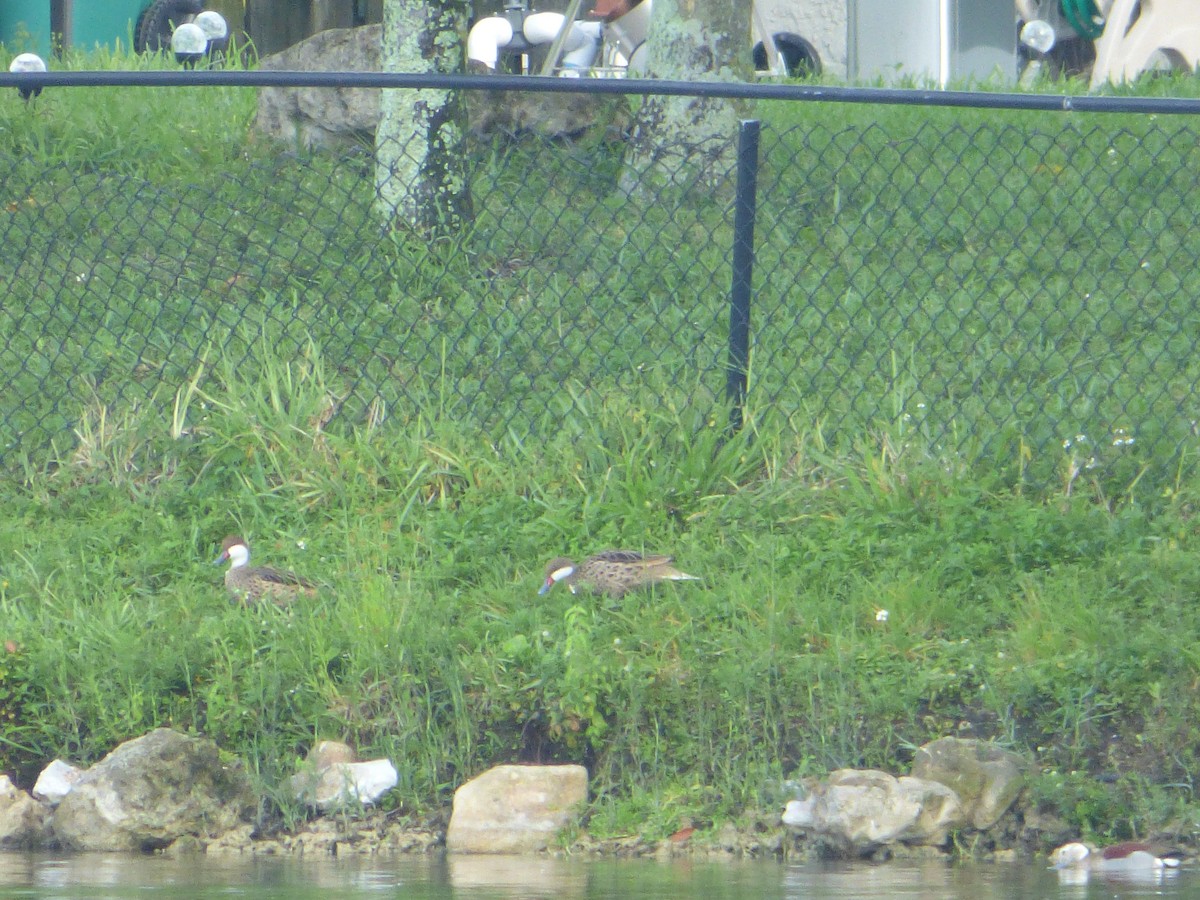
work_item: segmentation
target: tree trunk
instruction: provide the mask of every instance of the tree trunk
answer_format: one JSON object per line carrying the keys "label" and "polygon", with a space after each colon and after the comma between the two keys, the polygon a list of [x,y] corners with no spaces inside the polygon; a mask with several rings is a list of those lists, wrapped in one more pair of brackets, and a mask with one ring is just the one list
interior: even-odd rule
{"label": "tree trunk", "polygon": [[[380,215],[393,227],[412,231],[425,238],[458,233],[472,218],[466,166],[466,105],[463,97],[450,91],[385,89],[381,93],[381,119],[376,134],[376,183]],[[464,57],[463,41],[471,0],[385,0],[381,57],[383,71],[415,73],[449,73],[461,71]]]}
{"label": "tree trunk", "polygon": [[[637,115],[624,180],[627,190],[636,190],[649,181],[675,183],[698,181],[707,186],[721,183],[732,173],[738,122],[750,114],[750,101],[649,95]],[[647,77],[686,81],[749,81],[753,76],[751,45],[751,0],[654,0],[647,42]]]}

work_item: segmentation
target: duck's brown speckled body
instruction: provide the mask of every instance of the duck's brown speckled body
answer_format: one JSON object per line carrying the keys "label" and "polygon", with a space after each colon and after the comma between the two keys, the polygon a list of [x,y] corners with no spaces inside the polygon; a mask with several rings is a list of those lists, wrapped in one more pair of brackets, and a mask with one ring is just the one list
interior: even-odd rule
{"label": "duck's brown speckled body", "polygon": [[693,581],[698,579],[673,567],[673,556],[650,554],[626,550],[607,550],[588,557],[578,566],[566,557],[555,558],[547,565],[545,580],[538,594],[545,594],[557,583],[563,583],[575,594],[580,588],[604,594],[613,598],[619,598],[630,591],[664,581]]}
{"label": "duck's brown speckled body", "polygon": [[270,567],[249,565],[249,550],[246,541],[239,536],[231,535],[224,539],[221,552],[216,562],[230,561],[230,565],[225,574],[225,585],[233,598],[244,603],[269,600],[278,605],[287,605],[300,596],[315,596],[317,589],[317,584],[289,571],[283,571]]}

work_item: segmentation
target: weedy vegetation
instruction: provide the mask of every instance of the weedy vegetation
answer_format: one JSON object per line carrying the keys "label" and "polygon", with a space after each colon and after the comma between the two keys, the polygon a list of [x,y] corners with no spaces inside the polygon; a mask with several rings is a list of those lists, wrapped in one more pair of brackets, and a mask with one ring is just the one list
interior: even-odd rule
{"label": "weedy vegetation", "polygon": [[[252,90],[53,89],[31,104],[0,96],[0,242],[7,477],[0,481],[0,764],[25,785],[54,756],[87,763],[156,725],[205,734],[245,760],[264,793],[263,820],[300,817],[285,781],[315,739],[335,738],[396,762],[402,780],[389,802],[413,811],[446,804],[455,786],[495,762],[576,761],[592,772],[591,833],[669,835],[683,821],[718,824],[785,800],[787,780],[850,765],[904,772],[921,743],[946,735],[990,738],[1031,757],[1031,800],[1088,838],[1195,829],[1200,710],[1196,440],[1181,407],[1193,402],[1196,271],[1196,143],[1192,122],[812,105],[763,107],[774,136],[767,144],[759,292],[754,358],[745,428],[730,434],[722,390],[727,253],[711,230],[725,227],[728,197],[633,208],[615,192],[621,152],[602,140],[571,145],[488,144],[477,148],[478,222],[457,246],[425,248],[380,232],[372,217],[369,155],[306,156],[248,141]],[[702,583],[661,586],[616,603],[557,590],[535,597],[547,559],[609,547],[670,551]],[[323,581],[320,597],[284,609],[230,605],[211,559],[229,531],[247,535],[257,558]],[[1072,161],[1106,159],[1121,155],[1117,194],[1088,189]],[[1093,273],[1098,252],[1126,267],[1131,246],[1141,255],[1126,282]],[[1168,180],[1175,206],[1138,208],[1140,190]],[[1110,291],[1102,313],[1084,295]],[[911,268],[914,253],[943,262]]]}

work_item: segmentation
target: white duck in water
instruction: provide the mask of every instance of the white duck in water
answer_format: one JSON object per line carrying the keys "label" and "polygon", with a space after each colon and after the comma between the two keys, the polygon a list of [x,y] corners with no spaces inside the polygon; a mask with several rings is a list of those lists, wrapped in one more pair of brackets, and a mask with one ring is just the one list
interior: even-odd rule
{"label": "white duck in water", "polygon": [[1108,873],[1149,873],[1179,868],[1180,860],[1172,856],[1158,856],[1149,845],[1132,840],[1099,849],[1080,842],[1072,842],[1059,847],[1049,855],[1053,868],[1061,870],[1084,870]]}

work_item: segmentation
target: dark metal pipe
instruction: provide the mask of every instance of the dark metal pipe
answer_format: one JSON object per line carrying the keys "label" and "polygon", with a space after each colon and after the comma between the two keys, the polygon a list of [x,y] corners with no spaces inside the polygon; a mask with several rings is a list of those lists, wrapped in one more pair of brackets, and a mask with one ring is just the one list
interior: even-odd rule
{"label": "dark metal pipe", "polygon": [[74,0],[50,0],[50,26],[53,48],[57,54],[70,48],[74,44],[73,13],[73,6]]}
{"label": "dark metal pipe", "polygon": [[124,86],[193,86],[418,88],[481,90],[512,90],[547,93],[657,95],[929,106],[997,109],[1178,114],[1200,114],[1200,98],[1078,96],[822,86],[814,85],[592,78],[576,79],[536,76],[352,72],[199,70],[195,71],[61,71],[35,75],[0,72],[0,88],[28,86],[35,82],[42,87]]}
{"label": "dark metal pipe", "polygon": [[730,428],[735,431],[741,428],[744,418],[744,404],[748,387],[750,324],[750,309],[753,274],[757,181],[760,138],[760,121],[744,119],[740,124],[738,141],[734,215],[728,363],[726,394],[731,407]]}

